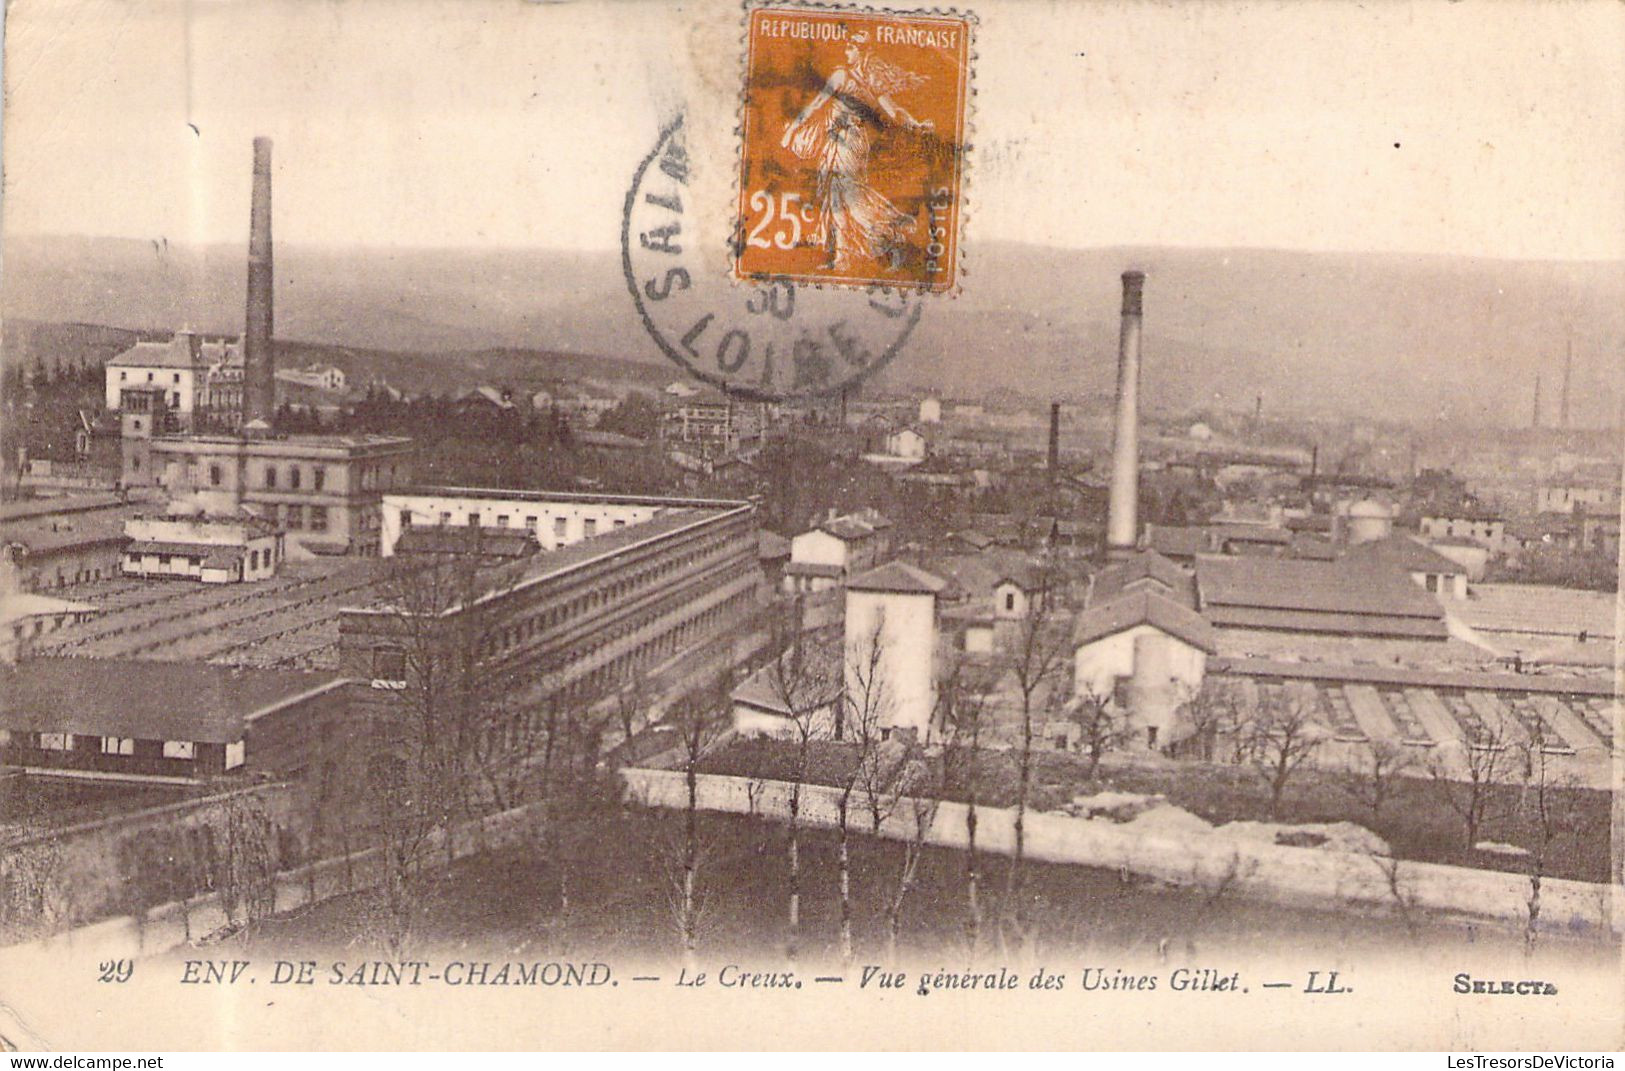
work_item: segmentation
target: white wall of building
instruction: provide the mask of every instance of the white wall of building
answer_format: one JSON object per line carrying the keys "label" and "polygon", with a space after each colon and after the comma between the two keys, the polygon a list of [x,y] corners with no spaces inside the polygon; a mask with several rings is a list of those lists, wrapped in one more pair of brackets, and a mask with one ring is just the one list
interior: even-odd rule
{"label": "white wall of building", "polygon": [[[935,697],[933,667],[936,644],[935,595],[847,590],[845,608],[845,675],[849,713],[860,710],[868,694],[870,707],[886,727],[915,729],[922,741],[929,737]],[[871,653],[878,644],[879,652],[871,674]],[[864,681],[872,678],[877,684],[866,691]]]}
{"label": "white wall of building", "polygon": [[836,566],[847,568],[849,547],[846,541],[820,529],[815,529],[795,535],[791,541],[791,561]]}
{"label": "white wall of building", "polygon": [[563,497],[553,500],[524,497],[470,496],[427,494],[385,494],[382,504],[381,554],[391,557],[402,530],[404,517],[409,514],[414,527],[465,527],[476,517],[481,528],[532,532],[540,545],[548,550],[570,545],[599,534],[645,522],[660,512],[661,507],[645,504],[606,502]]}
{"label": "white wall of building", "polygon": [[894,457],[915,460],[923,460],[926,455],[926,439],[917,432],[906,428],[893,433],[887,437],[887,452]]}
{"label": "white wall of building", "polygon": [[194,370],[153,366],[110,366],[105,369],[106,377],[105,401],[107,410],[117,410],[120,406],[120,391],[125,387],[154,386],[164,388],[166,404],[171,411],[191,413],[194,408],[196,385]]}
{"label": "white wall of building", "polygon": [[1119,678],[1132,677],[1135,669],[1135,643],[1139,636],[1163,637],[1168,643],[1167,671],[1172,680],[1192,693],[1199,689],[1204,676],[1206,656],[1203,651],[1148,624],[1142,624],[1077,647],[1074,658],[1074,694],[1111,695]]}

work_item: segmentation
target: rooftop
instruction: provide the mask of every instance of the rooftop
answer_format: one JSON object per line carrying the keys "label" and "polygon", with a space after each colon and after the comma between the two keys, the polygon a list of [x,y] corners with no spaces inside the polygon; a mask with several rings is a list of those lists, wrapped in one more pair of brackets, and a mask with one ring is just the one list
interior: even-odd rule
{"label": "rooftop", "polygon": [[1194,611],[1154,591],[1141,589],[1123,594],[1104,603],[1093,604],[1075,618],[1072,636],[1075,645],[1083,645],[1143,625],[1148,625],[1212,654],[1215,649],[1213,630],[1210,624]]}
{"label": "rooftop", "polygon": [[1515,633],[1576,638],[1584,631],[1590,639],[1612,638],[1616,631],[1616,608],[1618,596],[1612,593],[1577,590],[1546,585],[1486,583],[1473,586],[1468,599],[1451,602],[1452,613],[1479,632]]}
{"label": "rooftop", "polygon": [[1224,607],[1422,619],[1442,622],[1443,611],[1438,601],[1415,584],[1401,569],[1380,562],[1320,561],[1283,558],[1236,558],[1199,558],[1196,568],[1196,578],[1202,612]]}
{"label": "rooftop", "polygon": [[109,367],[141,367],[186,369],[214,364],[222,360],[241,360],[241,347],[239,341],[206,340],[196,335],[180,332],[167,342],[138,342],[106,362]]}
{"label": "rooftop", "polygon": [[1323,681],[1351,682],[1412,687],[1598,696],[1608,697],[1613,695],[1613,683],[1605,678],[1372,665],[1290,662],[1259,658],[1220,658],[1208,663],[1209,672]]}
{"label": "rooftop", "polygon": [[804,716],[839,699],[843,684],[843,672],[840,643],[813,640],[804,643],[799,664],[788,654],[751,675],[730,694],[734,702],[786,716]]}
{"label": "rooftop", "polygon": [[22,732],[69,732],[83,735],[225,743],[241,739],[246,720],[337,679],[334,675],[278,670],[253,670],[189,662],[166,663],[75,658],[40,657],[0,668],[0,727]]}
{"label": "rooftop", "polygon": [[1163,586],[1175,601],[1194,607],[1196,603],[1194,582],[1191,576],[1166,557],[1152,549],[1135,553],[1132,557],[1108,565],[1095,575],[1090,594],[1090,604],[1109,601],[1139,581],[1149,581]]}
{"label": "rooftop", "polygon": [[1348,549],[1345,557],[1351,562],[1369,561],[1394,565],[1408,572],[1455,574],[1463,572],[1462,566],[1417,540],[1403,534],[1395,534],[1384,538],[1355,544]]}
{"label": "rooftop", "polygon": [[17,620],[33,616],[50,614],[95,612],[98,608],[87,603],[59,599],[33,593],[12,593],[0,595],[0,626]]}
{"label": "rooftop", "polygon": [[851,579],[847,584],[847,591],[893,592],[892,593],[935,595],[943,590],[946,585],[944,580],[906,562],[893,561]]}

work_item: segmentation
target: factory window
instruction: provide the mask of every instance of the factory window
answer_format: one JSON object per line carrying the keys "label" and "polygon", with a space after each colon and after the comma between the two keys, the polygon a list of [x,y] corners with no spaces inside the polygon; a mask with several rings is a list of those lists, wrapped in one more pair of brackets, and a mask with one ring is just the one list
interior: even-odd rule
{"label": "factory window", "polygon": [[[134,430],[138,431],[142,430],[142,423],[140,418],[135,418],[133,421],[133,426]],[[132,467],[138,467],[138,459],[136,459],[136,464]]]}
{"label": "factory window", "polygon": [[295,490],[300,489],[302,482],[302,470],[296,465],[290,466],[289,477],[289,488]]}
{"label": "factory window", "polygon": [[584,538],[591,538],[596,534],[597,526],[597,520],[589,518],[583,521],[583,534]]}
{"label": "factory window", "polygon": [[41,733],[39,739],[39,745],[41,749],[50,750],[69,750],[71,747],[72,735],[63,733]]}
{"label": "factory window", "polygon": [[123,371],[120,371],[119,376],[119,380],[121,383],[127,381],[127,372]]}
{"label": "factory window", "polygon": [[442,511],[440,514],[440,521],[442,525],[449,525],[452,521],[452,514],[447,511]]}
{"label": "factory window", "polygon": [[470,527],[481,527],[481,519],[478,513],[471,511],[468,515],[466,524]]}
{"label": "factory window", "polygon": [[525,519],[525,529],[534,535],[537,530],[538,519],[534,516],[527,516]]}
{"label": "factory window", "polygon": [[101,754],[114,755],[134,755],[134,738],[122,738],[114,736],[102,736],[100,743]]}
{"label": "factory window", "polygon": [[566,537],[567,533],[567,521],[564,517],[559,517],[554,519],[554,533],[557,538],[562,539]]}
{"label": "factory window", "polygon": [[496,526],[506,528],[508,525],[509,519],[508,515],[503,514],[496,517]]}
{"label": "factory window", "polygon": [[177,740],[166,740],[163,744],[162,753],[163,757],[176,759],[191,760],[196,756],[193,741]]}
{"label": "factory window", "polygon": [[303,525],[303,507],[295,505],[285,506],[285,526],[290,529],[300,529]]}
{"label": "factory window", "polygon": [[1005,598],[1005,609],[1008,611],[1014,611],[1016,607],[1016,595],[1012,592],[1007,592]]}
{"label": "factory window", "polygon": [[324,506],[311,506],[310,526],[313,531],[326,531],[328,526],[328,509]]}
{"label": "factory window", "polygon": [[210,485],[216,487],[220,486],[222,479],[222,471],[220,465],[212,463],[209,467],[209,477]]}
{"label": "factory window", "polygon": [[613,523],[613,527],[618,529],[626,526],[626,521],[623,519],[615,519]]}
{"label": "factory window", "polygon": [[276,467],[268,464],[265,470],[264,485],[266,489],[275,489],[277,486],[277,472]]}
{"label": "factory window", "polygon": [[1425,578],[1425,586],[1427,591],[1436,593],[1439,589],[1439,579],[1437,575],[1431,574],[1427,574]]}
{"label": "factory window", "polygon": [[394,683],[404,683],[406,676],[406,661],[404,652],[398,648],[385,646],[376,648],[372,651],[372,678],[376,681],[384,681]]}
{"label": "factory window", "polygon": [[312,471],[312,485],[314,490],[319,491],[324,490],[325,480],[325,466],[315,465]]}
{"label": "factory window", "polygon": [[147,382],[152,383],[154,380],[154,373],[149,371],[147,374]]}

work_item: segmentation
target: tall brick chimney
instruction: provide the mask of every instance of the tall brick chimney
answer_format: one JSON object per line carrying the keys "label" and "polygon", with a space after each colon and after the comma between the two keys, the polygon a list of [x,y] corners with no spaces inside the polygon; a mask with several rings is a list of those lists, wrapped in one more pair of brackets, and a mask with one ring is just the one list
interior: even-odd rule
{"label": "tall brick chimney", "polygon": [[244,425],[258,419],[269,425],[273,418],[275,406],[275,374],[272,344],[274,333],[273,310],[273,261],[271,183],[271,139],[257,136],[253,141],[254,156],[244,344]]}
{"label": "tall brick chimney", "polygon": [[1144,272],[1129,271],[1122,274],[1123,290],[1118,368],[1116,418],[1108,512],[1106,550],[1108,559],[1117,560],[1133,554],[1138,538],[1137,508],[1138,490],[1138,401]]}
{"label": "tall brick chimney", "polygon": [[1051,402],[1050,415],[1048,449],[1048,469],[1052,476],[1058,473],[1060,460],[1059,445],[1059,431],[1061,404],[1057,402]]}

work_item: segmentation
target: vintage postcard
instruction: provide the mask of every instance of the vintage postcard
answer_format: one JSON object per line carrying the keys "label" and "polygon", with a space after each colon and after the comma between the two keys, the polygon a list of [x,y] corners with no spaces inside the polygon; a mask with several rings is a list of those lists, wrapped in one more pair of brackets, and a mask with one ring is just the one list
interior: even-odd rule
{"label": "vintage postcard", "polygon": [[0,396],[0,1048],[70,1052],[657,1049],[1514,1050],[1535,1055],[1617,1051],[1625,1041],[1620,545],[1625,374],[1625,6],[1600,0],[835,3],[625,0],[13,0],[5,10]]}

